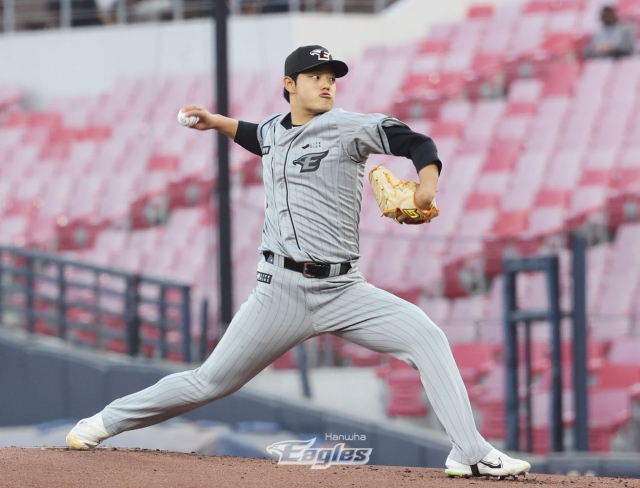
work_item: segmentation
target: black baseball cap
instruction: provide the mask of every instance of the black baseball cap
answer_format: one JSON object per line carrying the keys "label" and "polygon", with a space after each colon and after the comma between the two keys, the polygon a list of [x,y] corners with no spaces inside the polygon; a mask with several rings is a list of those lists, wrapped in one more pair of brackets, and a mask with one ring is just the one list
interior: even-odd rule
{"label": "black baseball cap", "polygon": [[292,76],[297,73],[303,72],[319,66],[326,65],[330,66],[334,71],[336,78],[344,77],[348,72],[348,66],[343,62],[338,60],[334,60],[330,52],[322,46],[317,45],[301,46],[287,57],[285,63],[285,76]]}

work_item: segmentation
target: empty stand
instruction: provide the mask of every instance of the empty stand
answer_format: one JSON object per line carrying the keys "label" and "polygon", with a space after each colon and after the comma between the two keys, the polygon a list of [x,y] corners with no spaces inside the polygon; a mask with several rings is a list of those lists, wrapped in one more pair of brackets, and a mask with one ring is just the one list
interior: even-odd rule
{"label": "empty stand", "polygon": [[[568,230],[584,231],[595,245],[588,250],[589,369],[596,384],[590,403],[603,425],[592,425],[593,449],[609,450],[612,437],[627,418],[631,387],[637,383],[640,279],[640,130],[640,58],[581,60],[583,40],[598,27],[599,0],[533,0],[516,4],[471,7],[461,23],[433,26],[421,41],[394,47],[373,46],[350,65],[350,74],[338,83],[337,105],[354,111],[390,113],[435,140],[443,166],[436,199],[443,214],[428,225],[408,227],[383,219],[365,180],[360,227],[360,271],[373,283],[419,305],[447,335],[480,418],[481,433],[492,439],[504,437],[503,371],[498,358],[503,335],[501,262],[504,256],[562,252]],[[216,322],[218,292],[211,257],[216,254],[215,213],[208,209],[216,180],[216,138],[178,126],[174,120],[178,109],[193,101],[214,110],[211,74],[199,73],[184,82],[184,76],[141,77],[118,80],[107,93],[54,100],[44,110],[35,112],[18,109],[24,89],[0,86],[0,242],[6,245],[31,246],[63,253],[72,258],[193,284],[193,328],[197,330],[200,299],[210,298],[212,323]],[[259,159],[232,145],[234,305],[236,310],[255,286],[255,268],[262,229],[264,193]],[[418,373],[404,364],[351,344],[331,343],[329,348],[348,365],[381,367],[389,392],[389,416],[424,416],[427,410]],[[288,108],[281,99],[255,95],[258,82],[266,93],[280,93],[279,71],[233,71],[232,115],[253,122]],[[540,394],[535,410],[537,453],[547,449],[545,399],[548,375],[547,325],[534,323],[533,363]],[[544,287],[536,276],[522,276],[520,304],[532,308],[545,305]],[[401,179],[417,179],[411,162],[373,156],[365,169],[386,162]],[[618,2],[621,14],[638,21],[637,1]],[[566,378],[570,380],[571,343],[562,343]],[[293,353],[286,353],[273,367],[295,368]],[[566,310],[571,289],[564,272],[561,297]],[[70,314],[87,323],[93,318],[78,309]],[[79,341],[95,341],[89,332],[79,330]],[[113,340],[108,347],[124,353],[124,345]],[[116,329],[124,325],[107,317],[108,326]],[[55,333],[39,323],[39,332]]]}

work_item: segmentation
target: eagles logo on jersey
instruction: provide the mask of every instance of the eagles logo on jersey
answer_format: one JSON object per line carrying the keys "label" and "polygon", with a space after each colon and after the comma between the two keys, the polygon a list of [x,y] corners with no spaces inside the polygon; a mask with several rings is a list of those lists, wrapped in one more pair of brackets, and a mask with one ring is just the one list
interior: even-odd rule
{"label": "eagles logo on jersey", "polygon": [[312,153],[304,155],[292,162],[295,165],[301,165],[300,173],[307,172],[313,172],[319,169],[321,160],[327,156],[329,151],[327,151],[320,153]]}

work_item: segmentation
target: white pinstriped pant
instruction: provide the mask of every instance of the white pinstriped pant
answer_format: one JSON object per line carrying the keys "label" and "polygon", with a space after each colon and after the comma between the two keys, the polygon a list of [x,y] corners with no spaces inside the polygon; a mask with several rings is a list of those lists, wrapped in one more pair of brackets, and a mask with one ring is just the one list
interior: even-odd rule
{"label": "white pinstriped pant", "polygon": [[418,369],[431,404],[452,441],[451,459],[466,464],[475,464],[493,448],[477,431],[467,393],[444,333],[418,307],[366,282],[356,266],[344,275],[320,279],[306,278],[300,273],[284,269],[281,256],[275,256],[274,265],[263,260],[258,264],[258,271],[273,276],[270,284],[259,282],[249,298],[242,306],[211,356],[197,369],[167,376],[151,387],[114,401],[103,410],[102,417],[109,435],[153,425],[234,393],[287,350],[312,337],[324,333],[331,333],[375,351],[390,354],[407,362]]}

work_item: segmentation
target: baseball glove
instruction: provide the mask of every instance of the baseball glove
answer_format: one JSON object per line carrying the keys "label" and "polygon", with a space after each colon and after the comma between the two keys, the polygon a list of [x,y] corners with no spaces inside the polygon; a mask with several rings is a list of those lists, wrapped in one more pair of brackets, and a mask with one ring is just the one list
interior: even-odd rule
{"label": "baseball glove", "polygon": [[392,218],[397,222],[398,217],[403,213],[413,219],[419,219],[428,222],[439,215],[439,210],[434,199],[429,209],[425,210],[419,209],[415,202],[415,193],[419,188],[419,184],[413,181],[409,181],[405,182],[398,179],[393,173],[383,166],[377,166],[370,171],[369,175],[369,179],[378,204],[384,216]]}

